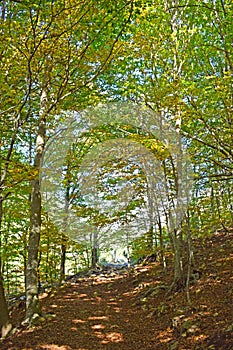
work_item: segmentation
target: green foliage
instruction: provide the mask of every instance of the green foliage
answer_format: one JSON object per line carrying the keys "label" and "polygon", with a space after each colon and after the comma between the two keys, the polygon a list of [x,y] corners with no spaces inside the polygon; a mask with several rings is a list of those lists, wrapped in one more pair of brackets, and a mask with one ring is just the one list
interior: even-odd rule
{"label": "green foliage", "polygon": [[14,188],[14,189],[10,200],[6,200],[3,207],[4,215],[2,219],[0,252],[1,254],[2,272],[5,277],[5,285],[8,297],[13,295],[22,293],[24,291],[24,287],[25,279],[24,281],[25,266],[27,254],[27,238],[29,226],[29,204],[28,202],[29,188],[21,184]]}
{"label": "green foliage", "polygon": [[145,234],[140,237],[136,239],[131,243],[130,248],[130,253],[131,251],[130,257],[132,260],[133,261],[137,262],[140,258],[144,258],[156,252],[156,247],[150,247],[150,245],[148,241],[148,236],[149,235]]}
{"label": "green foliage", "polygon": [[[8,294],[21,290],[24,283],[22,276],[24,272],[29,221],[29,205],[30,181],[39,174],[32,167],[34,139],[36,135],[41,94],[45,72],[49,75],[49,90],[47,114],[48,138],[55,132],[57,123],[66,118],[66,112],[83,110],[88,106],[107,101],[140,102],[176,127],[179,111],[183,141],[187,146],[193,164],[195,184],[193,191],[194,198],[190,205],[190,223],[192,235],[205,235],[219,228],[227,228],[233,225],[232,206],[233,152],[232,122],[232,74],[233,70],[232,53],[232,20],[233,6],[231,0],[219,1],[161,1],[157,0],[117,1],[34,1],[2,1],[0,24],[0,176],[0,200],[4,199],[1,233],[1,245],[2,269],[4,273]],[[87,218],[97,227],[104,228],[134,219],[133,212],[140,209],[144,202],[145,176],[141,170],[135,175],[135,164],[130,165],[116,160],[103,165],[99,170],[99,188],[104,194],[104,200],[117,199],[117,189],[124,180],[133,186],[135,195],[125,208],[115,212],[112,217],[99,212],[82,198],[77,180],[81,162],[84,156],[99,143],[119,138],[123,138],[134,141],[150,150],[162,164],[173,193],[176,189],[176,174],[174,170],[170,152],[166,144],[132,125],[111,122],[107,125],[99,126],[81,135],[66,161],[69,169],[62,179],[64,188],[71,189],[69,199],[78,217]],[[53,284],[59,275],[60,261],[61,232],[44,215],[40,251],[40,280]],[[88,265],[88,244],[67,242],[70,271],[76,271],[77,266]],[[147,238],[143,236],[132,243],[133,257],[149,254]],[[102,239],[107,245],[114,235],[103,235]]]}

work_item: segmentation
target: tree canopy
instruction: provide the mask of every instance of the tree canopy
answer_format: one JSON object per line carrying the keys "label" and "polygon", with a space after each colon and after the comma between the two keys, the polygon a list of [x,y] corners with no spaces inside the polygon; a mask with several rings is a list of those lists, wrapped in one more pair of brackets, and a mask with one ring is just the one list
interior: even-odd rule
{"label": "tree canopy", "polygon": [[53,285],[79,269],[95,265],[109,255],[109,250],[117,248],[127,253],[128,262],[147,254],[156,253],[165,270],[167,245],[172,248],[174,263],[174,283],[171,290],[179,290],[187,286],[190,273],[195,264],[192,248],[192,239],[205,236],[219,229],[229,230],[233,223],[232,205],[233,172],[232,63],[233,5],[231,0],[165,0],[126,0],[108,1],[64,0],[6,1],[0,3],[0,211],[0,299],[2,336],[6,335],[11,327],[6,301],[14,294],[27,293],[27,322],[32,323],[36,314],[40,315],[38,296],[40,286],[45,283]]}

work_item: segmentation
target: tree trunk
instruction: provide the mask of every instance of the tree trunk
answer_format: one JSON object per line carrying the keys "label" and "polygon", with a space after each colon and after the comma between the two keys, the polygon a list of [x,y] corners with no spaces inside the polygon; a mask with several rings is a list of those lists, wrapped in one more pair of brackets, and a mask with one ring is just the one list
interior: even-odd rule
{"label": "tree trunk", "polygon": [[70,186],[71,181],[70,176],[71,178],[70,167],[70,162],[68,162],[67,167],[66,179],[67,183],[66,189],[65,200],[65,211],[64,226],[62,236],[61,252],[60,271],[59,284],[61,284],[65,279],[65,267],[66,259],[67,241],[66,235],[67,229],[67,219],[69,214],[70,196],[70,192],[71,184]]}
{"label": "tree trunk", "polygon": [[[10,321],[7,304],[6,302],[4,288],[3,278],[2,271],[2,265],[1,254],[0,257],[0,328],[1,336],[2,338],[6,337],[12,328],[12,325]],[[1,246],[1,236],[2,218],[2,204],[3,202],[1,197],[0,199],[0,248]]]}
{"label": "tree trunk", "polygon": [[167,265],[166,264],[165,254],[164,249],[163,232],[162,224],[160,215],[158,212],[158,223],[157,221],[159,231],[159,235],[160,255],[159,253],[160,257],[160,261],[162,264],[164,270],[166,270]]}
{"label": "tree trunk", "polygon": [[12,328],[12,325],[10,321],[8,310],[5,297],[3,282],[3,277],[1,271],[0,272],[0,313],[0,322],[1,334],[1,338],[5,338]]}
{"label": "tree trunk", "polygon": [[176,138],[176,146],[177,148],[175,160],[175,174],[174,174],[176,190],[175,218],[172,231],[174,251],[174,280],[171,288],[176,291],[185,288],[185,279],[182,258],[183,249],[182,234],[182,222],[184,206],[183,199],[183,171],[184,173],[183,164],[183,153],[181,137],[182,113],[181,108],[182,102],[178,92],[179,90],[179,82],[181,78],[180,72],[184,62],[183,58],[181,57],[178,49],[179,40],[178,33],[179,29],[182,24],[179,22],[178,9],[179,2],[177,0],[173,0],[169,3],[171,18],[171,27],[173,38],[174,36],[173,43],[174,50],[173,59],[173,81],[175,89],[174,96],[174,114]]}
{"label": "tree trunk", "polygon": [[91,266],[92,268],[96,268],[98,261],[98,250],[96,246],[95,246],[93,247],[92,248],[92,257],[91,255],[92,261]]}
{"label": "tree trunk", "polygon": [[191,304],[190,291],[189,292],[190,283],[190,279],[192,271],[192,270],[195,266],[193,250],[193,246],[191,236],[190,221],[189,210],[187,213],[187,235],[188,251],[187,268],[186,287],[186,294],[188,303]]}
{"label": "tree trunk", "polygon": [[38,132],[36,140],[34,166],[37,174],[32,182],[31,201],[30,224],[30,229],[28,247],[28,257],[26,275],[26,318],[25,323],[31,324],[34,319],[41,315],[41,313],[38,296],[38,269],[39,261],[38,256],[40,240],[41,222],[41,208],[40,175],[40,168],[42,164],[43,154],[45,145],[46,127],[46,114],[48,106],[49,71],[51,68],[48,61],[48,65],[44,76],[44,80],[41,93],[40,104],[39,119]]}
{"label": "tree trunk", "polygon": [[151,254],[153,250],[153,246],[154,232],[153,224],[151,224],[149,231],[146,235],[147,247],[146,246],[147,252],[147,254]]}
{"label": "tree trunk", "polygon": [[181,228],[177,228],[179,229],[173,233],[174,237],[174,241],[173,239],[174,245],[174,279],[171,288],[174,291],[179,291],[184,289],[185,285],[185,278],[184,274],[182,257],[183,247],[182,237],[181,232]]}
{"label": "tree trunk", "polygon": [[36,178],[32,181],[31,204],[30,229],[28,248],[28,257],[26,275],[26,323],[31,324],[34,318],[41,314],[39,303],[38,294],[38,256],[40,239],[41,221],[41,198],[39,176],[39,171],[42,160],[45,138],[45,117],[40,120],[39,130],[36,142],[36,152],[34,165],[38,172]]}
{"label": "tree trunk", "polygon": [[66,239],[64,235],[62,238],[63,243],[61,245],[61,256],[60,267],[60,271],[59,284],[63,284],[62,283],[65,279],[65,269],[66,253]]}
{"label": "tree trunk", "polygon": [[94,232],[93,235],[91,235],[92,246],[91,251],[91,268],[96,268],[98,261],[98,233],[96,232]]}

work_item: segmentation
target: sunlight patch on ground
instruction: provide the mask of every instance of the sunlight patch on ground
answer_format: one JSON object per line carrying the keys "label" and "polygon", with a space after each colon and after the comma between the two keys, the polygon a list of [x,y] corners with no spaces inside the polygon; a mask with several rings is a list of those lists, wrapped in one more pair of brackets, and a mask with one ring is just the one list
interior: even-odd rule
{"label": "sunlight patch on ground", "polygon": [[61,297],[64,299],[66,299],[70,301],[75,301],[76,300],[75,296],[72,296],[72,297],[69,295]]}
{"label": "sunlight patch on ground", "polygon": [[39,300],[41,300],[47,297],[48,297],[49,293],[47,292],[45,292],[39,295]]}
{"label": "sunlight patch on ground", "polygon": [[101,324],[96,324],[98,325],[94,325],[90,327],[94,330],[105,329],[106,327],[105,326]]}
{"label": "sunlight patch on ground", "polygon": [[93,321],[98,320],[106,320],[110,319],[106,316],[91,316],[87,318],[89,319],[87,320],[95,320]]}
{"label": "sunlight patch on ground", "polygon": [[71,347],[69,346],[60,346],[56,344],[47,344],[45,345],[40,345],[41,349],[50,350],[71,350]]}
{"label": "sunlight patch on ground", "polygon": [[100,339],[102,339],[100,343],[103,344],[115,343],[119,343],[124,341],[123,336],[121,333],[116,332],[112,332],[105,334],[104,334],[100,332],[95,332],[95,335]]}
{"label": "sunlight patch on ground", "polygon": [[132,291],[130,291],[128,292],[123,293],[121,294],[125,297],[129,297],[132,296],[133,292],[132,294]]}
{"label": "sunlight patch on ground", "polygon": [[72,320],[73,323],[78,324],[82,324],[87,322],[87,321],[80,319],[76,319]]}
{"label": "sunlight patch on ground", "polygon": [[111,301],[106,304],[113,306],[116,305],[118,305],[118,303],[114,301]]}
{"label": "sunlight patch on ground", "polygon": [[166,330],[159,332],[159,333],[156,338],[157,339],[162,343],[166,343],[170,342],[173,338],[172,337],[172,331],[170,327],[169,326]]}
{"label": "sunlight patch on ground", "polygon": [[194,342],[197,342],[202,341],[208,338],[208,336],[207,335],[201,334],[202,335],[194,336],[193,338]]}
{"label": "sunlight patch on ground", "polygon": [[122,309],[118,307],[114,307],[113,309],[116,313],[120,313]]}
{"label": "sunlight patch on ground", "polygon": [[83,298],[87,297],[87,294],[83,293],[81,294],[80,295],[79,293],[78,298]]}
{"label": "sunlight patch on ground", "polygon": [[116,282],[114,281],[122,279],[126,276],[120,275],[117,275],[113,276],[108,276],[107,279],[104,275],[104,277],[97,276],[99,277],[94,277],[93,280],[93,285],[106,284],[108,284],[110,282]]}
{"label": "sunlight patch on ground", "polygon": [[[115,343],[123,342],[123,337],[121,333],[111,332],[112,333],[108,333],[106,336],[106,340],[105,342],[107,341]],[[103,341],[102,343],[104,343]]]}
{"label": "sunlight patch on ground", "polygon": [[136,271],[140,273],[146,272],[150,269],[147,267],[142,267],[144,268],[139,267],[135,269]]}
{"label": "sunlight patch on ground", "polygon": [[152,282],[143,283],[145,282],[140,283],[133,289],[132,294],[134,295],[140,293],[140,292],[145,290],[146,289],[154,288],[158,287],[161,283],[161,281],[150,281]]}

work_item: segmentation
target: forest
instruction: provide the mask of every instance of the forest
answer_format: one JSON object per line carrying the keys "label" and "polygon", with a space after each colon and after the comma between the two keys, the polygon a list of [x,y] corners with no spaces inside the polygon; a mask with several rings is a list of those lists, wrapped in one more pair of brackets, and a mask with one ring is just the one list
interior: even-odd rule
{"label": "forest", "polygon": [[[16,327],[11,305],[20,299],[23,304],[23,326],[29,329],[45,318],[41,305],[41,293],[60,289],[72,276],[109,269],[122,269],[130,273],[138,263],[156,262],[165,280],[171,272],[168,291],[170,295],[184,294],[188,305],[192,305],[191,288],[201,277],[202,273],[198,258],[199,246],[221,233],[229,238],[233,229],[233,87],[232,83],[233,65],[233,5],[231,0],[34,0],[0,1],[0,186],[0,334],[3,339],[10,336]],[[74,349],[70,347],[46,347],[46,349]],[[167,349],[178,349],[176,343]],[[221,346],[207,349],[229,349]],[[153,287],[146,296],[154,292]],[[144,349],[158,349],[148,346]]]}

